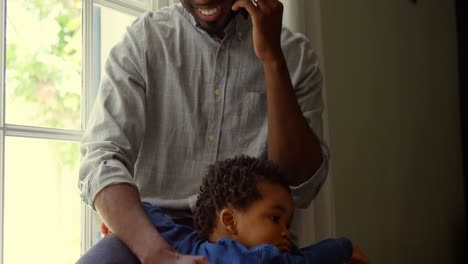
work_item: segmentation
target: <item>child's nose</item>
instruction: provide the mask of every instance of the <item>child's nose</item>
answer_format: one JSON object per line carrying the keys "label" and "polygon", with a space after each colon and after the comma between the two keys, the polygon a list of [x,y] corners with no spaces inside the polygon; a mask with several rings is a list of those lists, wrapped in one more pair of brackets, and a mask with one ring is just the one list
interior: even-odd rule
{"label": "child's nose", "polygon": [[289,230],[288,229],[284,229],[282,232],[282,237],[283,237],[290,241],[291,239],[291,235]]}

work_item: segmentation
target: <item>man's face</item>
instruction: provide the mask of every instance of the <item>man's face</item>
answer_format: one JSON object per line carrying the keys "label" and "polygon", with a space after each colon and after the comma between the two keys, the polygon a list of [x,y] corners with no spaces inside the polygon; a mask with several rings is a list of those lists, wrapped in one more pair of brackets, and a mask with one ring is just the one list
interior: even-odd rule
{"label": "man's face", "polygon": [[291,222],[294,210],[294,204],[290,193],[282,186],[264,181],[258,183],[257,187],[262,197],[261,199],[252,203],[246,210],[240,211],[236,211],[236,229],[237,233],[234,238],[248,248],[263,244],[270,244],[276,246],[280,251],[284,252],[289,251],[291,244],[291,239],[289,231],[289,226]]}
{"label": "man's face", "polygon": [[232,5],[238,0],[181,0],[181,2],[186,9],[191,13],[201,28],[209,33],[214,34],[218,34],[222,33],[225,27],[235,14],[232,10]]}

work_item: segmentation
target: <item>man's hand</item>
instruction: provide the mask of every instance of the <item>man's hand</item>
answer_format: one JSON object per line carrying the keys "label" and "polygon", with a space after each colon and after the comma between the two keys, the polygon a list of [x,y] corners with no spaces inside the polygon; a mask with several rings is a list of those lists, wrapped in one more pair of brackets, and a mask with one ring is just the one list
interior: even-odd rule
{"label": "man's hand", "polygon": [[258,58],[263,62],[276,60],[282,56],[281,43],[282,18],[283,12],[283,4],[278,0],[256,0],[257,6],[255,6],[251,0],[238,0],[232,7],[233,12],[243,8],[249,13],[252,19],[253,27],[253,39],[255,52]]}
{"label": "man's hand", "polygon": [[[201,256],[197,256],[181,255],[168,245],[165,241],[161,241],[161,248],[157,249],[154,253],[149,253],[142,262],[143,264],[150,263],[175,263],[186,264],[184,263],[191,264],[209,264],[208,260]],[[111,233],[111,232],[103,222],[101,225],[101,232],[103,235],[107,235]]]}
{"label": "man's hand", "polygon": [[98,194],[95,200],[95,205],[98,212],[106,227],[123,242],[124,242],[143,264],[151,264],[155,263],[162,264],[170,264],[174,263],[179,264],[202,264],[209,263],[205,258],[198,256],[189,256],[181,255],[174,250],[161,236],[153,225],[142,207],[138,191],[132,186],[125,184],[117,184],[106,187]]}
{"label": "man's hand", "polygon": [[161,243],[158,249],[143,257],[142,256],[141,263],[144,264],[154,264],[164,263],[187,264],[211,264],[206,258],[202,256],[198,256],[182,255],[177,252],[171,247],[166,243]]}
{"label": "man's hand", "polygon": [[347,264],[370,264],[370,260],[369,259],[358,247],[353,244],[353,250],[351,258],[345,263]]}

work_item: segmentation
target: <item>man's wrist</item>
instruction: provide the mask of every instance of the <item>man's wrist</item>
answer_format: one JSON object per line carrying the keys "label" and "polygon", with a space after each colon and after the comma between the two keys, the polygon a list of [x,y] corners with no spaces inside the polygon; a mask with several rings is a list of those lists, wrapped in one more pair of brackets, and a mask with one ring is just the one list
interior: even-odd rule
{"label": "man's wrist", "polygon": [[266,57],[262,60],[261,60],[264,67],[269,66],[271,66],[285,64],[286,62],[284,55],[281,49],[280,51],[273,52],[268,56],[264,56]]}
{"label": "man's wrist", "polygon": [[153,232],[149,232],[135,241],[133,252],[138,258],[142,263],[144,259],[149,259],[156,254],[154,252],[171,251],[175,251],[159,234],[150,234]]}

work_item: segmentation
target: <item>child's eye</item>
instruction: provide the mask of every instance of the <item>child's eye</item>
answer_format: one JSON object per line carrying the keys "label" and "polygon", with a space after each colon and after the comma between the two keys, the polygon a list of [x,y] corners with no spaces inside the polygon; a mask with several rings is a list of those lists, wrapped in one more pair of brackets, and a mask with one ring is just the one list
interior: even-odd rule
{"label": "child's eye", "polygon": [[278,223],[280,219],[280,217],[281,216],[273,215],[270,217],[273,222]]}

